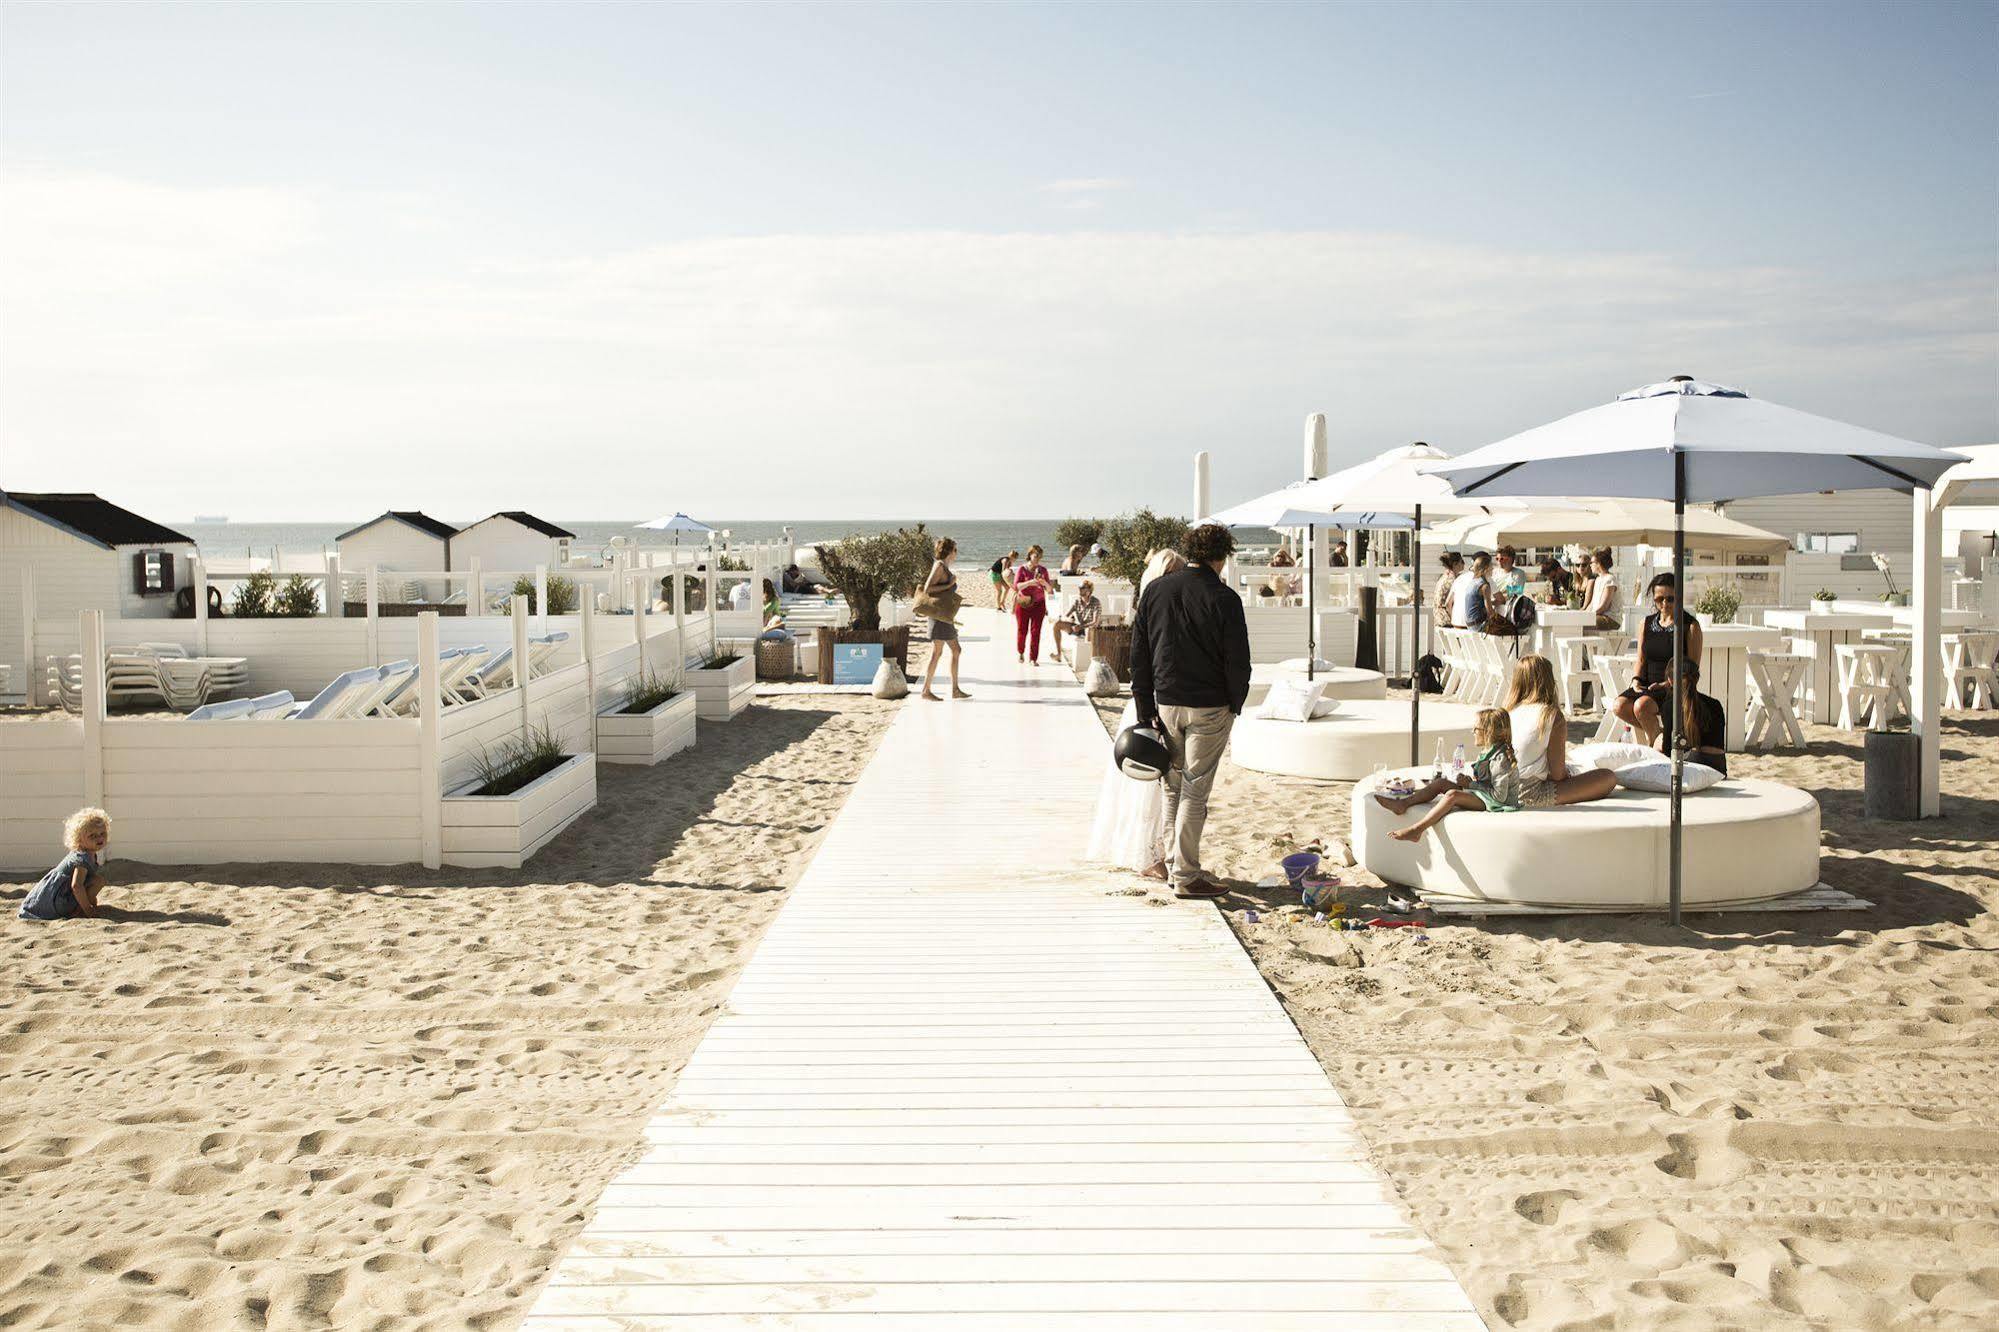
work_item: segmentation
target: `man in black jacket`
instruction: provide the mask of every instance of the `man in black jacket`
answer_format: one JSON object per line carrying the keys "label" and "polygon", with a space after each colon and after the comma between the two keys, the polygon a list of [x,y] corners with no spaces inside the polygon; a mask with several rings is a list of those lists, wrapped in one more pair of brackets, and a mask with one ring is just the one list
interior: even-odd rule
{"label": "man in black jacket", "polygon": [[1234,721],[1247,699],[1251,671],[1246,622],[1240,598],[1218,576],[1235,548],[1232,534],[1222,525],[1206,525],[1190,531],[1182,548],[1189,564],[1184,570],[1155,579],[1144,591],[1133,617],[1130,670],[1136,715],[1159,726],[1170,752],[1165,809],[1172,883],[1178,898],[1216,898],[1229,890],[1201,870],[1199,852],[1211,788]]}

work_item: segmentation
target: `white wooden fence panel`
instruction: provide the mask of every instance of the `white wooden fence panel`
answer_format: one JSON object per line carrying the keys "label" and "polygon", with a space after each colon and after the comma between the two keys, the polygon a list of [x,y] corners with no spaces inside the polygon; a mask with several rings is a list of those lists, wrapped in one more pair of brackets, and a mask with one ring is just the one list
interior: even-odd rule
{"label": "white wooden fence panel", "polygon": [[0,867],[22,871],[45,870],[62,856],[62,821],[83,803],[82,753],[83,729],[79,719],[64,717],[0,724]]}

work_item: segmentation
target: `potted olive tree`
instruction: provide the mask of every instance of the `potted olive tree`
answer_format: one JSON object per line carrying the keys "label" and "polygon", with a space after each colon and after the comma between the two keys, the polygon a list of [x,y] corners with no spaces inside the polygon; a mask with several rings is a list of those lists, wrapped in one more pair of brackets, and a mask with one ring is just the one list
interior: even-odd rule
{"label": "potted olive tree", "polygon": [[[1101,538],[1105,553],[1099,565],[1105,579],[1124,581],[1132,587],[1135,611],[1139,582],[1150,554],[1160,548],[1179,550],[1189,529],[1183,518],[1160,516],[1145,508],[1106,523]],[[1092,659],[1107,661],[1122,683],[1130,680],[1131,625],[1128,618],[1118,624],[1100,624],[1091,631]]]}
{"label": "potted olive tree", "polygon": [[818,627],[818,681],[823,684],[833,683],[834,645],[841,643],[881,643],[884,660],[892,661],[907,674],[908,626],[882,627],[879,607],[884,598],[911,598],[929,570],[934,555],[934,539],[921,523],[914,528],[850,536],[836,543],[815,547],[819,563],[827,581],[845,598],[852,617],[848,628]]}

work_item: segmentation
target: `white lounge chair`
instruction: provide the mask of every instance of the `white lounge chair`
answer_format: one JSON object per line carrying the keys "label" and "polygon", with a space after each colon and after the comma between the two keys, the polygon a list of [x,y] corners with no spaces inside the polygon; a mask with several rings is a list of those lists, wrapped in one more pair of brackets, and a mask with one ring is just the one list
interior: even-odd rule
{"label": "white lounge chair", "polygon": [[[186,715],[186,721],[199,722],[249,719],[256,707],[256,703],[249,699],[237,699],[201,705]],[[287,705],[290,701],[290,695],[286,694]]]}
{"label": "white lounge chair", "polygon": [[531,679],[545,673],[548,662],[569,638],[567,631],[554,631],[545,635],[529,637],[529,664],[528,674]]}
{"label": "white lounge chair", "polygon": [[[392,685],[372,707],[373,714],[386,716],[414,714],[417,710],[423,694],[422,671],[413,669],[406,673],[398,673]],[[469,657],[484,653],[484,648],[461,647],[442,651],[439,656],[439,698],[448,701],[452,699],[449,682],[461,674],[458,663]]]}
{"label": "white lounge chair", "polygon": [[468,701],[474,696],[466,684],[468,677],[486,666],[493,658],[493,652],[482,644],[442,653],[439,682],[440,695],[447,706]]}
{"label": "white lounge chair", "polygon": [[296,706],[286,714],[288,719],[302,720],[335,719],[351,715],[351,708],[362,699],[378,693],[381,679],[381,667],[367,667],[345,672],[319,691],[311,700]]}

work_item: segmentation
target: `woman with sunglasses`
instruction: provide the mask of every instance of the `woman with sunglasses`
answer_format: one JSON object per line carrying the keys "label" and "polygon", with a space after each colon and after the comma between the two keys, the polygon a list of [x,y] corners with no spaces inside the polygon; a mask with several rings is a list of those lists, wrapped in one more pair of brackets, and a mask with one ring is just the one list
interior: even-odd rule
{"label": "woman with sunglasses", "polygon": [[1650,582],[1649,591],[1654,610],[1641,623],[1639,657],[1632,685],[1611,702],[1613,713],[1636,729],[1646,745],[1656,744],[1663,734],[1670,736],[1672,709],[1672,653],[1675,615],[1680,620],[1685,638],[1685,685],[1690,691],[1702,656],[1702,629],[1691,613],[1679,609],[1675,579],[1671,573],[1661,573]]}

